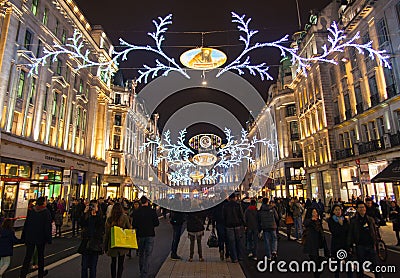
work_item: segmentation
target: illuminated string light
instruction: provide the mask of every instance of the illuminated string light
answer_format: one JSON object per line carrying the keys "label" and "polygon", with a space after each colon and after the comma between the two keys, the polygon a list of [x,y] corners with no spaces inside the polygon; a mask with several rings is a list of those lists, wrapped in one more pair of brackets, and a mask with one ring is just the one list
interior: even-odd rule
{"label": "illuminated string light", "polygon": [[[321,62],[337,64],[337,61],[333,59],[331,54],[344,52],[346,48],[356,48],[361,55],[367,52],[369,57],[377,60],[385,67],[390,68],[389,55],[386,54],[386,50],[376,50],[372,48],[372,41],[362,44],[355,43],[360,37],[359,31],[352,38],[347,38],[343,30],[339,29],[335,21],[328,29],[329,34],[327,40],[329,42],[321,47],[322,53],[309,58],[301,57],[298,53],[298,48],[288,47],[284,45],[289,43],[289,34],[276,41],[260,43],[261,42],[251,43],[253,36],[257,34],[258,30],[251,30],[249,26],[251,18],[246,19],[245,15],[240,16],[232,11],[232,22],[237,24],[238,31],[245,33],[239,37],[239,41],[244,42],[244,48],[241,54],[233,61],[226,66],[220,69],[216,76],[218,77],[228,71],[237,71],[239,75],[244,75],[246,70],[252,75],[256,76],[259,75],[261,79],[273,80],[273,78],[269,73],[269,67],[265,62],[255,65],[251,63],[251,59],[248,54],[254,50],[269,47],[275,48],[279,49],[283,57],[290,56],[292,64],[297,67],[297,72],[301,72],[307,75],[307,70],[313,62]],[[148,34],[155,42],[156,46],[140,46],[131,44],[121,38],[119,39],[121,47],[126,48],[121,51],[113,51],[114,56],[111,60],[107,61],[92,60],[89,49],[84,50],[84,41],[80,32],[76,29],[72,37],[67,39],[68,43],[64,45],[54,44],[52,50],[44,48],[44,56],[34,59],[31,65],[31,72],[38,73],[39,66],[47,64],[47,59],[51,59],[54,63],[60,55],[67,55],[79,61],[74,69],[78,70],[91,67],[99,67],[100,71],[113,74],[115,70],[114,66],[119,66],[119,58],[123,61],[128,60],[127,55],[131,52],[139,50],[152,52],[161,56],[167,62],[164,63],[158,59],[155,60],[155,66],[144,65],[138,72],[139,76],[136,81],[147,83],[149,78],[154,79],[161,73],[166,76],[173,71],[178,72],[188,79],[190,78],[185,69],[180,66],[175,60],[167,55],[162,49],[162,44],[165,39],[165,35],[168,29],[168,25],[172,24],[172,15],[170,14],[163,18],[158,16],[158,20],[152,20],[157,30]]]}

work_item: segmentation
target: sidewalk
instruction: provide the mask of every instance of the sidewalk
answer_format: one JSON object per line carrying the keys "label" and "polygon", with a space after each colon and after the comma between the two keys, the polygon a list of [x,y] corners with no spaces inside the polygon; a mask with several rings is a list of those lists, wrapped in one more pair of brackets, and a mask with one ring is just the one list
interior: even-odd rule
{"label": "sidewalk", "polygon": [[205,231],[205,234],[202,240],[204,262],[198,262],[197,244],[195,244],[195,252],[193,262],[188,262],[189,255],[190,241],[187,235],[187,230],[182,234],[178,250],[178,255],[182,256],[182,260],[176,261],[171,260],[169,256],[168,257],[163,264],[156,277],[158,278],[193,277],[219,277],[217,278],[232,277],[239,278],[245,276],[239,263],[231,263],[229,259],[228,262],[220,260],[218,248],[209,248],[206,243],[211,231]]}

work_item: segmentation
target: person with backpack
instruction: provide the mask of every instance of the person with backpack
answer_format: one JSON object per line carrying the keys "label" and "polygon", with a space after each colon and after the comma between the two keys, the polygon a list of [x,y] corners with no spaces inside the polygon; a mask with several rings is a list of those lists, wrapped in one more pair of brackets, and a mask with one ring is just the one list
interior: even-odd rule
{"label": "person with backpack", "polygon": [[273,206],[268,203],[269,199],[264,197],[262,201],[262,206],[258,212],[259,226],[259,230],[263,232],[265,252],[268,260],[276,260],[277,256],[277,236],[276,232],[277,224],[277,220],[279,217],[277,211]]}

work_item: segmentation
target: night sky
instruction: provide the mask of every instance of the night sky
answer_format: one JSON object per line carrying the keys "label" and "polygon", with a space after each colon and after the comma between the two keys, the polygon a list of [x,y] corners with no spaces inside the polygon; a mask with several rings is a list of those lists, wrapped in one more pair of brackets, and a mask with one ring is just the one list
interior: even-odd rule
{"label": "night sky", "polygon": [[[274,41],[288,34],[298,31],[299,27],[295,0],[263,0],[203,1],[199,2],[191,1],[183,1],[159,0],[155,1],[101,0],[75,0],[83,13],[91,25],[102,25],[105,31],[115,46],[119,45],[118,39],[121,38],[136,45],[154,45],[153,40],[146,34],[155,30],[152,20],[172,14],[173,25],[169,25],[163,50],[169,55],[179,61],[180,54],[189,49],[203,45],[220,49],[228,55],[228,63],[241,53],[243,46],[238,39],[240,34],[237,29],[237,25],[231,22],[231,11],[252,18],[250,25],[252,29],[259,30],[253,41],[258,42]],[[243,125],[248,119],[249,115],[245,108],[225,94],[208,89],[200,88],[193,88],[184,92],[180,92],[166,100],[157,108],[160,118],[161,126],[176,110],[185,105],[201,100],[223,105],[230,102],[230,109]],[[133,79],[137,75],[137,69],[144,64],[153,65],[156,57],[143,52],[136,52],[128,56],[129,60],[120,64],[125,78]],[[278,50],[264,50],[252,51],[252,60],[254,64],[265,60],[270,67],[270,72],[275,78],[280,58]],[[301,16],[301,21],[303,28],[308,19],[310,10],[320,10],[330,2],[330,0],[298,0]],[[265,100],[271,81],[261,82],[259,79],[246,74],[245,78],[254,86]],[[213,131],[212,127],[202,124],[192,128],[189,133]],[[143,85],[138,85],[139,94]],[[202,37],[201,32],[206,32]]]}

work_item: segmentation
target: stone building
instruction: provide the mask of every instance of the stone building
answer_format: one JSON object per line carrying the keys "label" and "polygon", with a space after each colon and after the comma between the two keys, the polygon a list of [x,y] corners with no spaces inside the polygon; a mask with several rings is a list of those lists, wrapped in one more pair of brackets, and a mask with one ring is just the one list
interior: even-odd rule
{"label": "stone building", "polygon": [[83,197],[92,198],[100,196],[100,192],[106,161],[105,141],[109,132],[107,127],[108,107],[111,98],[110,75],[99,71],[96,67],[75,71],[76,65],[82,62],[70,56],[63,55],[39,68],[38,72],[29,73],[33,59],[43,56],[44,49],[53,49],[53,44],[64,45],[76,29],[84,42],[84,48],[90,50],[92,59],[96,61],[110,61],[113,46],[100,26],[91,26],[72,0],[11,0],[1,2],[0,67],[0,90],[1,166],[0,199],[2,211],[11,216],[25,216],[28,199],[43,195],[50,197],[61,197],[69,200],[73,197]]}

